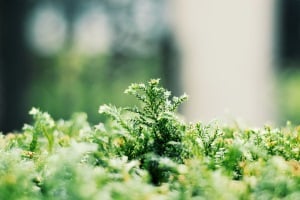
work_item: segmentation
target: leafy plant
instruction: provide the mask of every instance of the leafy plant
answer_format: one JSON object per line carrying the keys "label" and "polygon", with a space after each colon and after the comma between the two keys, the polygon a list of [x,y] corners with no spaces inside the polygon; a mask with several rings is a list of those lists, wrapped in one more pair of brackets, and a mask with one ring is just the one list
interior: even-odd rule
{"label": "leafy plant", "polygon": [[[182,154],[183,152],[182,139],[184,135],[185,126],[174,113],[180,104],[187,99],[186,95],[179,97],[174,97],[170,100],[171,93],[159,85],[159,79],[154,79],[145,84],[132,84],[124,93],[134,96],[140,102],[140,106],[138,107],[117,108],[113,106],[104,105],[99,107],[99,112],[108,115],[117,123],[120,135],[118,143],[118,151],[120,155],[126,155],[130,160],[137,159],[141,161],[143,167],[147,168],[152,176],[153,183],[159,184],[161,181],[159,177],[162,177],[161,173],[166,170],[161,171],[159,160],[155,157],[167,157],[178,163],[183,163]],[[122,115],[125,111],[130,112],[131,116],[128,120],[126,115]]]}
{"label": "leafy plant", "polygon": [[171,93],[159,85],[159,80],[151,80],[145,84],[133,84],[124,92],[138,99],[138,106],[121,108],[111,105],[104,105],[99,107],[99,112],[109,116],[110,120],[94,126],[87,121],[87,115],[83,113],[74,114],[70,120],[64,120],[54,121],[48,113],[33,108],[30,112],[33,118],[33,125],[25,125],[22,132],[17,134],[0,135],[0,199],[72,199],[205,199],[300,199],[300,128],[289,123],[285,127],[277,128],[266,126],[259,129],[242,129],[236,126],[226,126],[216,122],[208,124],[200,123],[184,123],[175,112],[182,102],[186,100],[186,95],[179,97],[171,97]]}

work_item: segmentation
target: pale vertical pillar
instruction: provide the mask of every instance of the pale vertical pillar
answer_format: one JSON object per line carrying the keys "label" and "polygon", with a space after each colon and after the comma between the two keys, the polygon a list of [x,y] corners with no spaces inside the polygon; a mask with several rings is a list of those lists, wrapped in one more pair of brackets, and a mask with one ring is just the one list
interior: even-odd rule
{"label": "pale vertical pillar", "polygon": [[195,121],[195,120],[208,121],[218,118],[240,119],[250,125],[260,125],[275,118],[273,110],[273,93],[272,89],[273,79],[272,61],[273,55],[274,10],[276,1],[272,0],[228,0],[224,1],[218,0],[173,0],[173,6],[174,25],[182,56],[182,77],[184,84],[184,89],[190,98],[184,110],[188,120]]}

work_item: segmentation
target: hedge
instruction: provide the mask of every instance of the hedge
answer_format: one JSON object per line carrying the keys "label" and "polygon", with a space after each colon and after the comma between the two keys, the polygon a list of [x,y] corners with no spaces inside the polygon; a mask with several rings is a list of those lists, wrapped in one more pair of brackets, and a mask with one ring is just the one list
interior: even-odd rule
{"label": "hedge", "polygon": [[300,127],[289,124],[281,128],[275,128],[268,126],[257,129],[243,129],[236,125],[225,125],[215,121],[207,124],[203,123],[186,123],[176,113],[177,108],[187,99],[186,95],[179,97],[172,97],[171,93],[159,85],[159,80],[154,79],[147,83],[133,84],[124,92],[138,99],[141,104],[131,107],[120,108],[113,105],[102,105],[99,109],[99,113],[109,118],[103,123],[92,125],[88,122],[86,114],[82,113],[74,114],[70,120],[53,120],[49,114],[33,107],[29,113],[33,118],[33,124],[25,124],[21,134],[0,134],[0,199],[18,200],[51,199],[93,199],[97,200],[120,199],[126,200],[131,199],[139,200],[144,199],[231,199],[300,199]]}

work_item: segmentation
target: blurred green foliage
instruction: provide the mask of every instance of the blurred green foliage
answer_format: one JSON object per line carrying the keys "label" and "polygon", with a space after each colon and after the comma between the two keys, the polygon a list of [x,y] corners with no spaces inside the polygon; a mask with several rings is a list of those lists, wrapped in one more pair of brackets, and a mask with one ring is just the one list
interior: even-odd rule
{"label": "blurred green foliage", "polygon": [[0,199],[68,199],[115,199],[119,200],[162,199],[210,199],[214,200],[251,199],[300,199],[300,152],[299,148],[300,136],[300,126],[296,127],[289,124],[281,128],[275,128],[268,126],[257,129],[242,129],[238,126],[221,125],[216,122],[208,124],[200,123],[184,123],[174,112],[178,106],[186,97],[176,98],[170,98],[170,92],[161,87],[157,80],[152,80],[146,84],[133,84],[128,88],[127,93],[135,96],[139,103],[131,107],[100,106],[99,112],[111,116],[111,120],[91,127],[84,113],[74,115],[72,119],[67,121],[63,120],[56,121],[47,113],[34,108],[30,112],[34,120],[32,125],[25,125],[21,134],[0,135]]}
{"label": "blurred green foliage", "polygon": [[295,124],[300,124],[300,70],[294,69],[290,69],[292,70],[285,70],[278,74],[278,85],[277,83],[278,92],[277,90],[278,99],[274,100],[278,103],[279,111],[279,122],[282,124],[286,123],[287,120],[290,121]]}
{"label": "blurred green foliage", "polygon": [[127,96],[119,98],[119,94],[123,92],[126,86],[130,84],[132,81],[141,82],[157,76],[161,73],[160,60],[156,57],[149,56],[147,57],[135,57],[119,62],[114,63],[110,55],[102,55],[91,57],[87,57],[68,51],[69,52],[59,54],[56,58],[47,59],[41,58],[37,59],[34,65],[35,69],[33,71],[31,84],[28,90],[27,99],[27,104],[29,108],[33,105],[49,112],[55,119],[62,118],[69,118],[73,112],[87,112],[90,122],[95,123],[102,119],[96,111],[100,104],[111,103],[122,106],[135,104],[135,100]]}

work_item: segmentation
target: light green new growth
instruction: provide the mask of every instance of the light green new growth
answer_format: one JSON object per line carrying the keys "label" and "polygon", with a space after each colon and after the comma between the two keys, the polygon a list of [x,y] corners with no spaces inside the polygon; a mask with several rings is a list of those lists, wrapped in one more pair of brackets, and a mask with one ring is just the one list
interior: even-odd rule
{"label": "light green new growth", "polygon": [[33,125],[25,125],[21,134],[0,135],[0,199],[31,199],[109,199],[127,200],[152,199],[289,199],[300,199],[300,127],[289,124],[282,128],[274,128],[267,126],[260,129],[242,129],[236,126],[221,125],[217,122],[206,124],[200,122],[196,123],[184,123],[175,112],[187,98],[186,94],[180,97],[172,97],[170,92],[161,86],[158,79],[153,79],[146,83],[132,84],[125,91],[126,95],[131,95],[138,100],[138,105],[124,108],[111,105],[101,105],[98,113],[108,116],[108,120],[95,126],[90,124],[85,113],[75,113],[69,121],[64,120],[54,121],[48,113],[33,108],[29,113],[33,118]]}

